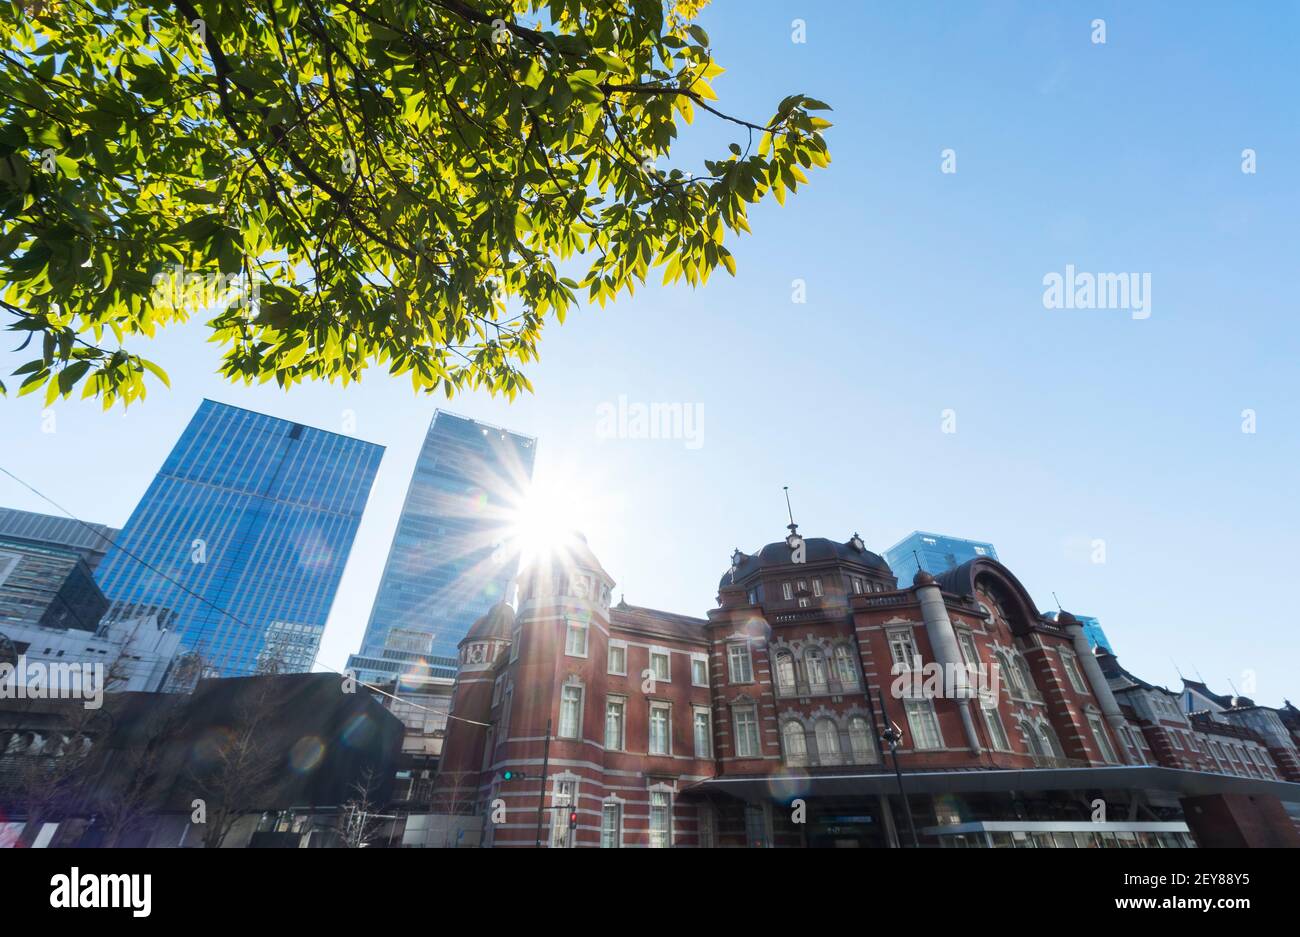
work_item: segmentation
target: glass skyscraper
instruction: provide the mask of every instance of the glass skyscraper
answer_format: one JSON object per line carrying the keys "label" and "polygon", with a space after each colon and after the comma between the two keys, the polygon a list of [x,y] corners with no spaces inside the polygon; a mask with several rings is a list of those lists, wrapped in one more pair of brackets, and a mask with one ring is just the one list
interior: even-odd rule
{"label": "glass skyscraper", "polygon": [[909,586],[920,567],[932,575],[938,575],[977,557],[986,557],[997,560],[997,554],[992,544],[920,531],[915,531],[884,552],[884,557],[897,577],[900,586]]}
{"label": "glass skyscraper", "polygon": [[359,653],[351,657],[347,666],[364,682],[389,683],[399,675],[455,678],[457,646],[475,620],[499,600],[509,600],[519,558],[505,543],[512,508],[518,505],[532,478],[536,439],[439,410],[435,412],[416,464]]}
{"label": "glass skyscraper", "polygon": [[311,671],[329,612],[383,452],[383,446],[204,399],[95,574],[111,604],[105,620],[151,614],[179,632],[183,648],[204,675],[236,676],[262,671]]}

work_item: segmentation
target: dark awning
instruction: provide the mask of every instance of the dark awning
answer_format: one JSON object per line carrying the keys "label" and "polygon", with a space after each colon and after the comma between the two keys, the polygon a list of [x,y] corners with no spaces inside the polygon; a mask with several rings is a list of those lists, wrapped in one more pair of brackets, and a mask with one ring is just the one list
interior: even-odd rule
{"label": "dark awning", "polygon": [[[1029,792],[1091,789],[1159,791],[1184,796],[1232,794],[1275,796],[1285,802],[1300,802],[1300,783],[1233,776],[1149,766],[1112,766],[1081,768],[918,772],[904,775],[904,789],[910,794]],[[709,778],[684,788],[683,794],[723,794],[754,802],[769,800],[785,803],[794,797],[846,797],[897,793],[897,780],[892,772],[806,775],[786,774],[763,776]]]}

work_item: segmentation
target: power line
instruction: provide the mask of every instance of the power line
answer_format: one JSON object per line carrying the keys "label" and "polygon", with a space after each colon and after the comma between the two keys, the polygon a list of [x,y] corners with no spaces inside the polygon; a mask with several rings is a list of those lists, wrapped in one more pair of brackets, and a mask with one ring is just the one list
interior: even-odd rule
{"label": "power line", "polygon": [[[113,540],[100,530],[85,522],[51,498],[1,465],[0,471],[54,507],[116,549],[191,596],[243,627],[256,631],[255,626],[247,622],[193,590]],[[463,718],[398,696],[372,684],[359,680],[352,674],[340,671],[313,657],[313,663],[335,674],[355,680],[358,684],[380,695],[427,712],[443,714],[449,719],[488,728],[493,724]]]}

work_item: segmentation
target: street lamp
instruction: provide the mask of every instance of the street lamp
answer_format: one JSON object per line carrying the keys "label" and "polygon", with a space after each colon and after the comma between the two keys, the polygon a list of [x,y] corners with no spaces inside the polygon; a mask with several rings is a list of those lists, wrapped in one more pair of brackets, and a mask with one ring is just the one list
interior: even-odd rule
{"label": "street lamp", "polygon": [[[889,719],[883,695],[877,690],[880,705],[882,721],[885,727],[880,733],[880,741],[887,745],[892,759],[899,793],[905,812],[913,848],[919,848],[919,843],[908,796],[904,787],[902,774],[897,753],[898,744],[902,738],[902,730]],[[875,720],[874,708],[871,704],[871,694],[869,690],[866,694],[868,704],[872,709],[873,724]]]}

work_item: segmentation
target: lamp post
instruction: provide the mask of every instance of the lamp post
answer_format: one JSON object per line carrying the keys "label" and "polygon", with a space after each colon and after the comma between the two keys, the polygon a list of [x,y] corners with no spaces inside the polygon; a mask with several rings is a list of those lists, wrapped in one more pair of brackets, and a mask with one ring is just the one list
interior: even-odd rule
{"label": "lamp post", "polygon": [[[902,737],[902,731],[889,719],[883,695],[877,691],[884,728],[881,732],[880,740],[888,746],[893,763],[899,794],[903,804],[913,848],[919,848],[919,843],[908,796],[905,789],[897,752],[898,744]],[[869,707],[871,706],[871,694],[869,690],[866,694]],[[874,723],[874,707],[872,712]]]}

